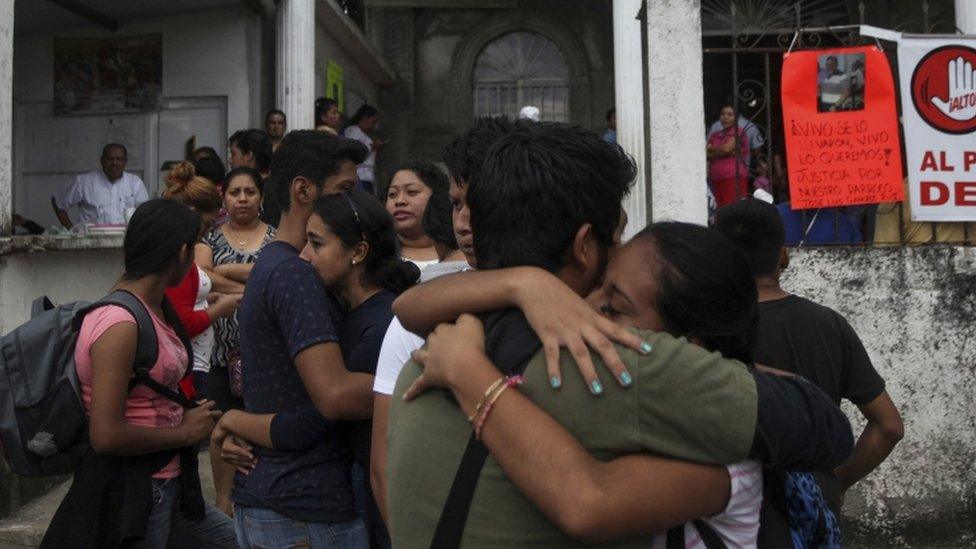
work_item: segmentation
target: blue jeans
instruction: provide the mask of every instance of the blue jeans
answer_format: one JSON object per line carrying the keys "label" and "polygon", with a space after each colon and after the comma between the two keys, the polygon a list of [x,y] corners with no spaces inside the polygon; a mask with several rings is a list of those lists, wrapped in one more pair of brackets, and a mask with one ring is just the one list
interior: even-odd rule
{"label": "blue jeans", "polygon": [[366,528],[361,518],[341,523],[321,523],[296,521],[269,509],[236,506],[235,511],[235,523],[238,545],[243,549],[300,548],[309,547],[317,549],[368,549],[369,543]]}
{"label": "blue jeans", "polygon": [[148,521],[146,537],[134,546],[143,549],[165,549],[169,546],[191,548],[237,548],[234,528],[231,519],[209,504],[205,504],[205,517],[202,521],[192,522],[184,518],[179,509],[179,502],[182,489],[180,477],[178,477],[166,480],[152,479],[152,498],[153,504]]}

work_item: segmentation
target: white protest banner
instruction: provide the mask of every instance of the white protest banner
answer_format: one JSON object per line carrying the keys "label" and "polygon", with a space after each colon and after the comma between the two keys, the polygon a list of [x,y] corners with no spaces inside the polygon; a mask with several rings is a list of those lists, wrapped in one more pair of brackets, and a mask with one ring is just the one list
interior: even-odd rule
{"label": "white protest banner", "polygon": [[961,36],[957,38],[904,38],[899,42],[898,55],[906,159],[912,217],[916,221],[976,221],[976,38]]}

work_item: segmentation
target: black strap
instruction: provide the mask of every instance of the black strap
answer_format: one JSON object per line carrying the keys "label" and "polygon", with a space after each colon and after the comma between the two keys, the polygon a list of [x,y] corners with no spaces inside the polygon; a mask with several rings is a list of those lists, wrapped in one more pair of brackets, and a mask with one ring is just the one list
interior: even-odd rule
{"label": "black strap", "polygon": [[[137,346],[133,364],[133,376],[129,384],[129,391],[140,384],[148,387],[162,396],[186,408],[193,408],[198,405],[181,394],[150,378],[150,372],[158,359],[158,340],[151,315],[138,297],[126,290],[116,290],[102,299],[78,312],[74,319],[75,328],[79,330],[84,316],[96,309],[108,305],[113,305],[121,307],[131,314],[136,321],[137,327]],[[192,345],[180,320],[168,299],[164,297],[162,307],[165,319],[172,327],[187,350],[188,359],[192,360]],[[187,373],[192,368],[187,367]]]}
{"label": "black strap", "polygon": [[31,315],[32,319],[47,311],[55,308],[54,304],[47,296],[43,296],[36,299],[32,302]]}
{"label": "black strap", "polygon": [[[719,535],[715,532],[713,528],[701,519],[696,519],[690,523],[697,531],[707,549],[727,549],[727,547]],[[685,549],[685,524],[677,527],[669,529],[667,533],[666,544],[666,549]]]}
{"label": "black strap", "polygon": [[[457,549],[460,544],[481,470],[489,453],[487,447],[472,434],[469,440],[446,501],[431,543],[431,549]],[[522,373],[530,360],[542,345],[520,311],[511,309],[482,315],[486,336],[486,354],[500,371],[509,375]]]}

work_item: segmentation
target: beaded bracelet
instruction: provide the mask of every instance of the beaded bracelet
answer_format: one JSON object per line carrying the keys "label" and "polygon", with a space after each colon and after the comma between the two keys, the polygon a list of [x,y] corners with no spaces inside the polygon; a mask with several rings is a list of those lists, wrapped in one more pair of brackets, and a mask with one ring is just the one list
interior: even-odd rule
{"label": "beaded bracelet", "polygon": [[508,388],[522,385],[525,378],[521,375],[516,375],[505,378],[503,384],[498,387],[486,404],[484,410],[478,418],[474,431],[476,440],[481,440],[481,432],[488,416],[494,405],[500,397]]}
{"label": "beaded bracelet", "polygon": [[473,423],[478,416],[482,408],[493,392],[506,381],[506,377],[501,377],[490,385],[474,409],[472,413],[468,418],[469,423]]}

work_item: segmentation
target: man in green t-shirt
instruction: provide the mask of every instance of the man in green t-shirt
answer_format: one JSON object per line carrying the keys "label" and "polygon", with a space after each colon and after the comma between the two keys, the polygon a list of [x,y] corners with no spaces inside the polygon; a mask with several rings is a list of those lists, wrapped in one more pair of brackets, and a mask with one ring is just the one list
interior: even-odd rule
{"label": "man in green t-shirt", "polygon": [[[757,435],[761,383],[743,365],[666,334],[642,333],[655,350],[646,355],[622,348],[617,349],[631,376],[628,389],[611,383],[586,386],[578,376],[567,376],[558,392],[551,390],[541,350],[526,366],[523,392],[567,429],[594,456],[602,460],[633,453],[652,452],[687,460],[718,464],[736,463],[750,457],[772,461],[805,459],[783,453]],[[480,270],[523,265],[539,266],[553,273],[580,295],[586,295],[598,282],[621,217],[620,204],[634,176],[634,163],[618,148],[588,131],[557,124],[524,125],[491,147],[480,179],[470,182],[467,195],[476,236],[475,250]],[[472,429],[454,402],[443,391],[433,390],[406,404],[400,397],[422,372],[412,361],[402,371],[393,397],[388,430],[388,503],[391,534],[396,548],[430,547],[438,523]],[[577,543],[559,530],[514,485],[490,456],[481,472],[464,528],[462,547],[570,547]],[[813,459],[830,462],[851,449],[849,424],[846,438]],[[615,543],[614,547],[645,547],[650,539],[644,536]],[[589,250],[587,262],[568,261],[581,246]],[[837,428],[839,411],[828,411],[823,423]],[[563,355],[563,369],[575,369],[571,357]]]}

